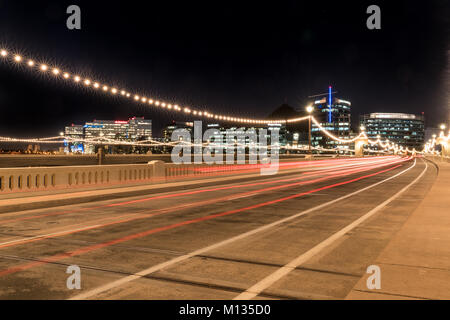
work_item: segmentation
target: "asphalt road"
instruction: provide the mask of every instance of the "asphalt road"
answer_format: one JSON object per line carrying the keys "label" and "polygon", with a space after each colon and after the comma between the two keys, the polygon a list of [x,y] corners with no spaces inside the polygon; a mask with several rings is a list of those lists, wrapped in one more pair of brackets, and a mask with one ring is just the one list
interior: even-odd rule
{"label": "asphalt road", "polygon": [[[288,176],[267,176],[247,181],[223,183],[213,186],[127,198],[44,209],[0,214],[0,299],[247,299],[341,299],[345,297],[425,195],[436,177],[435,167],[421,159],[389,158],[367,158],[358,162],[350,159],[330,167],[314,171],[293,173]],[[70,265],[79,265],[81,273],[81,289],[67,289],[67,279],[72,275],[65,272]],[[409,188],[397,197],[392,198],[406,186],[414,182]]]}

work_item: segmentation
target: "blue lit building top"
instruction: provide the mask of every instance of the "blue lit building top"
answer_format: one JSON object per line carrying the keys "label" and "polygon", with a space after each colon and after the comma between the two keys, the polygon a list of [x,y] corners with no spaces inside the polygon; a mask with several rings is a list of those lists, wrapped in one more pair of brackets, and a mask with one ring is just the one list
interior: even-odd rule
{"label": "blue lit building top", "polygon": [[[313,110],[313,115],[325,129],[329,131],[335,135],[345,139],[349,138],[351,130],[351,102],[347,100],[341,99],[332,95],[332,88],[329,86],[327,95],[313,102],[314,112]],[[328,148],[334,147],[340,142],[333,141],[318,131],[321,131],[314,123],[312,126],[312,146],[320,146]]]}

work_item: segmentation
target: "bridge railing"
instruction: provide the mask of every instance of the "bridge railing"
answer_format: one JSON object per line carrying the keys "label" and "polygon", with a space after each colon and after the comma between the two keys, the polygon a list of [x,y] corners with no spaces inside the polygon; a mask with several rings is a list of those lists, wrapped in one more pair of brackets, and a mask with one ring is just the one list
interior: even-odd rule
{"label": "bridge railing", "polygon": [[[85,165],[71,166],[36,167],[0,168],[0,194],[23,192],[30,192],[49,191],[63,189],[85,189],[111,186],[149,184],[194,179],[201,179],[205,178],[258,173],[264,165],[260,164],[182,164],[166,163],[159,160],[154,160],[144,164]],[[298,163],[289,159],[280,160],[279,171],[296,168]],[[298,159],[295,161],[301,161],[307,159]]]}
{"label": "bridge railing", "polygon": [[256,172],[260,168],[256,165],[239,165],[229,164],[219,165],[197,164],[187,164],[179,165],[155,160],[145,164],[95,165],[40,167],[0,168],[0,194],[20,192],[27,192],[46,191],[62,189],[91,188],[113,185],[122,185],[169,182],[172,181],[190,179],[206,178],[214,176],[224,176],[234,174],[240,174],[250,172]]}
{"label": "bridge railing", "polygon": [[150,181],[154,175],[152,165],[144,164],[133,164],[129,165],[79,166],[49,167],[7,168],[0,168],[0,193],[28,191],[40,191],[70,188],[76,188],[116,184],[135,183]]}

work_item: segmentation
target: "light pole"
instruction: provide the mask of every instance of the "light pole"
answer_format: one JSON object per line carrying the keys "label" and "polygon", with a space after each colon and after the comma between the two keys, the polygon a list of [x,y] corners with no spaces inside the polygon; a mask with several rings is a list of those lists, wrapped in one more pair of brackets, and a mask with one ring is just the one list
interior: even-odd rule
{"label": "light pole", "polygon": [[103,142],[102,138],[104,135],[104,133],[102,132],[99,133],[100,139],[100,148],[98,150],[98,165],[102,165],[104,153],[103,154],[104,149],[103,151],[103,145],[102,141]]}
{"label": "light pole", "polygon": [[445,124],[441,124],[440,127],[441,131],[442,130],[440,134],[442,137],[444,135],[444,131],[446,127],[446,125]]}
{"label": "light pole", "polygon": [[306,108],[307,113],[308,111],[309,117],[309,127],[308,131],[309,141],[309,146],[308,153],[310,157],[312,153],[311,142],[311,114],[313,110],[313,107],[310,105],[309,104]]}
{"label": "light pole", "polygon": [[445,157],[448,152],[448,141],[449,140],[445,139],[445,134],[444,130],[446,129],[446,125],[441,123],[440,128],[442,130],[440,133],[440,140],[438,140],[440,145],[441,145],[441,157],[443,161]]}
{"label": "light pole", "polygon": [[64,132],[60,132],[59,134],[61,138],[64,138],[63,143],[63,147],[59,147],[59,152],[60,154],[64,154],[65,146],[64,148],[65,144],[66,140],[65,141]]}

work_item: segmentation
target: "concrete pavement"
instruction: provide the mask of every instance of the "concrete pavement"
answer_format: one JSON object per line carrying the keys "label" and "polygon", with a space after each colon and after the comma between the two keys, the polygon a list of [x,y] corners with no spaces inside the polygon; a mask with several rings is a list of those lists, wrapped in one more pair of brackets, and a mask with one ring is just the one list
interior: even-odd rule
{"label": "concrete pavement", "polygon": [[378,257],[371,263],[379,266],[381,270],[381,289],[368,289],[366,283],[369,274],[363,276],[346,298],[351,299],[450,299],[450,208],[449,204],[450,190],[450,163],[438,162],[439,173],[435,182],[426,196]]}

